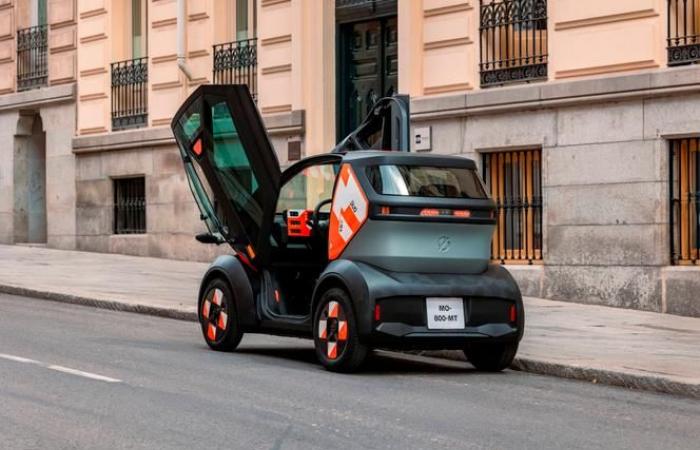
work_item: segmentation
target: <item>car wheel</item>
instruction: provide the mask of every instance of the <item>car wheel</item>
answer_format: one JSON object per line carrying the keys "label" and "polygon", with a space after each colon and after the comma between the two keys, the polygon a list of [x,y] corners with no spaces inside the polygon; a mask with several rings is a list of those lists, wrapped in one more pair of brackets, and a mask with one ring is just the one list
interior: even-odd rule
{"label": "car wheel", "polygon": [[471,344],[464,350],[465,355],[468,360],[477,370],[489,372],[500,372],[510,366],[517,352],[518,346],[518,342],[513,343],[493,343]]}
{"label": "car wheel", "polygon": [[360,342],[357,330],[357,324],[349,297],[343,289],[333,288],[324,293],[317,305],[314,316],[314,340],[317,357],[323,366],[330,371],[339,372],[352,372],[358,369],[365,360],[368,352],[368,347]]}
{"label": "car wheel", "polygon": [[215,278],[209,282],[199,303],[198,312],[199,320],[205,341],[213,350],[222,351],[233,351],[241,341],[243,335],[238,322],[232,293],[227,283],[221,279]]}

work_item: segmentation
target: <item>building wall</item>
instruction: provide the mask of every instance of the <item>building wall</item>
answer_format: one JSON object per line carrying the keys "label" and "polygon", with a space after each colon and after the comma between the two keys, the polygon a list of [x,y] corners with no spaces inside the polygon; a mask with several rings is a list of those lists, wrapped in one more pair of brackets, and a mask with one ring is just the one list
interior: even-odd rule
{"label": "building wall", "polygon": [[[35,26],[28,1],[0,0],[0,159],[0,243],[12,243],[26,240],[24,232],[14,227],[27,223],[20,215],[15,216],[15,204],[22,205],[23,192],[31,180],[23,179],[27,161],[40,162],[29,156],[30,150],[43,146],[38,153],[46,174],[43,183],[33,182],[34,187],[45,185],[45,196],[42,202],[39,196],[26,207],[42,215],[45,209],[46,221],[45,242],[50,247],[71,249],[75,247],[75,163],[72,151],[72,139],[75,133],[75,88],[77,65],[76,0],[51,0],[47,2],[47,22],[48,36],[46,85],[39,88],[17,92],[17,30]],[[35,132],[46,135],[40,141],[31,133],[34,122],[42,124]]]}
{"label": "building wall", "polygon": [[[667,0],[548,0],[546,80],[509,87],[480,87],[480,2],[473,0],[399,0],[397,4],[399,39],[399,92],[412,95],[412,127],[431,127],[432,152],[472,157],[481,166],[484,154],[502,150],[542,148],[544,201],[543,263],[509,267],[526,295],[700,316],[700,302],[693,297],[700,287],[700,268],[670,265],[668,139],[700,135],[697,110],[700,75],[696,67],[668,68],[666,50]],[[190,80],[177,66],[177,0],[147,0],[148,122],[144,129],[111,131],[111,63],[130,58],[128,0],[55,0],[49,2],[49,86],[32,93],[16,93],[16,29],[32,25],[26,2],[0,0],[0,95],[0,144],[0,158],[13,148],[20,110],[39,113],[46,130],[48,234],[49,246],[199,260],[207,260],[226,249],[200,245],[191,237],[203,229],[181,169],[168,124],[180,103],[199,85],[212,82],[213,45],[235,40],[235,9],[231,0],[188,0],[186,15],[186,63],[193,75]],[[256,15],[258,104],[282,166],[290,164],[290,151],[298,147],[302,157],[327,151],[336,141],[336,43],[335,2],[328,0],[253,0]],[[113,183],[116,178],[144,174],[146,182],[147,234],[132,236],[113,235]],[[0,164],[0,242],[13,242],[13,170]],[[67,92],[76,83],[76,94]]]}
{"label": "building wall", "polygon": [[[700,128],[699,76],[696,68],[652,72],[569,83],[514,87],[474,94],[415,100],[413,104],[414,125],[432,126],[433,152],[466,155],[482,165],[483,154],[499,150],[541,148],[543,154],[544,226],[543,265],[509,266],[525,295],[654,311],[697,315],[700,311],[696,293],[700,287],[699,267],[685,268],[671,266],[669,235],[669,139],[697,135]],[[680,85],[685,87],[671,95],[667,91]]]}

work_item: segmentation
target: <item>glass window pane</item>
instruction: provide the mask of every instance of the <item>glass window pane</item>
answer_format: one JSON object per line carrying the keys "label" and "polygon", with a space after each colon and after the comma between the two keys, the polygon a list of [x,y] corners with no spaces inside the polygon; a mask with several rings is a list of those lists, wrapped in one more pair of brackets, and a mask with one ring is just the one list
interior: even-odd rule
{"label": "glass window pane", "polygon": [[131,10],[132,14],[132,58],[136,59],[145,56],[145,40],[143,35],[144,27],[144,10],[142,0],[132,0]]}
{"label": "glass window pane", "polygon": [[47,1],[45,0],[37,0],[38,2],[38,25],[43,25],[47,24]]}
{"label": "glass window pane", "polygon": [[484,187],[475,170],[459,168],[415,166],[383,165],[367,167],[367,175],[376,192],[387,195],[452,198],[469,198],[482,199],[487,197]]}
{"label": "glass window pane", "polygon": [[324,200],[332,198],[335,179],[338,169],[338,164],[325,164],[308,167],[288,181],[281,189],[276,211],[278,214],[288,210],[301,209],[313,210],[317,204]]}
{"label": "glass window pane", "polygon": [[265,199],[261,198],[262,193],[259,188],[259,184],[228,108],[225,102],[222,101],[211,105],[213,147],[211,152],[206,153],[216,172],[216,177],[228,199],[232,204],[251,240],[257,242],[257,235],[263,219],[263,206]]}
{"label": "glass window pane", "polygon": [[248,0],[236,0],[236,40],[248,39]]}

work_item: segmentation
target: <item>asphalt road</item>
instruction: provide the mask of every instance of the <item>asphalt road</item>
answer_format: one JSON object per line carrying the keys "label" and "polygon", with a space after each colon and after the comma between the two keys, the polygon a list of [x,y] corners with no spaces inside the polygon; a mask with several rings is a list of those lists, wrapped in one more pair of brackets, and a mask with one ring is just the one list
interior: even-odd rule
{"label": "asphalt road", "polygon": [[251,449],[446,448],[562,448],[697,449],[700,432],[700,401],[507,371],[501,374],[480,374],[463,364],[382,352],[375,355],[363,374],[341,375],[325,372],[315,362],[310,341],[251,335],[245,337],[238,353],[227,354],[208,351],[194,323],[80,307],[0,294],[0,449],[125,448]]}

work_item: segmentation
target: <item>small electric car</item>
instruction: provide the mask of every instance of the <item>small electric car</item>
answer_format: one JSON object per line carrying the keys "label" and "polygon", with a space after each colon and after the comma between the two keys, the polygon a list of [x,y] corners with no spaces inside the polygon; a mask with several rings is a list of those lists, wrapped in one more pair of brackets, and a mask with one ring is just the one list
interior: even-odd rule
{"label": "small electric car", "polygon": [[209,232],[196,237],[202,243],[229,244],[235,252],[217,258],[203,277],[198,300],[198,315],[205,341],[214,350],[233,351],[245,333],[262,333],[313,338],[319,362],[329,370],[347,372],[359,368],[371,348],[408,349],[460,349],[477,369],[497,372],[511,365],[524,329],[523,303],[518,286],[503,267],[489,264],[491,240],[495,225],[495,204],[488,196],[473,161],[460,157],[410,153],[408,102],[405,96],[388,97],[377,102],[361,126],[329,153],[308,157],[281,171],[277,157],[246,85],[206,85],[198,87],[177,112],[172,124],[190,186]]}

